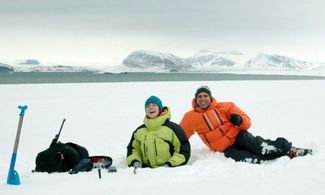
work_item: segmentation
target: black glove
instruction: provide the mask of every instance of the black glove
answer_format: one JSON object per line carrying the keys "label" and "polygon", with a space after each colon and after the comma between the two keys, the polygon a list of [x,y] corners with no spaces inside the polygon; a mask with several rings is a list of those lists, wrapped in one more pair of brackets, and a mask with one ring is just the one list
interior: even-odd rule
{"label": "black glove", "polygon": [[240,115],[236,114],[230,114],[230,122],[237,126],[240,126],[242,123],[242,117]]}

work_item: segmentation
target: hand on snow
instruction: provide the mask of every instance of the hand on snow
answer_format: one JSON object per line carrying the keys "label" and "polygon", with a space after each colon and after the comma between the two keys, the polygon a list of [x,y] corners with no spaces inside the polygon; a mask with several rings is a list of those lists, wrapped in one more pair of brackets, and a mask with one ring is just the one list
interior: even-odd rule
{"label": "hand on snow", "polygon": [[242,122],[242,117],[240,115],[236,114],[230,114],[230,122],[237,126],[240,126]]}
{"label": "hand on snow", "polygon": [[172,167],[171,163],[170,162],[166,162],[162,167]]}
{"label": "hand on snow", "polygon": [[133,170],[134,174],[137,174],[137,169],[142,167],[141,163],[139,161],[135,161],[132,166],[133,166],[134,169]]}
{"label": "hand on snow", "polygon": [[142,166],[140,162],[139,161],[135,161],[133,164],[133,166],[135,169],[140,168],[142,168]]}

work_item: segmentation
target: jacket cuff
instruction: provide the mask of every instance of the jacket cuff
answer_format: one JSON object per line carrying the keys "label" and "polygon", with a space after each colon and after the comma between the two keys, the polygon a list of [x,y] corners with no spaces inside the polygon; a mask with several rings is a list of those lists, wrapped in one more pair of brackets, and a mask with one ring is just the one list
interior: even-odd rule
{"label": "jacket cuff", "polygon": [[167,165],[169,167],[173,167],[171,163],[170,162],[166,162],[165,165]]}

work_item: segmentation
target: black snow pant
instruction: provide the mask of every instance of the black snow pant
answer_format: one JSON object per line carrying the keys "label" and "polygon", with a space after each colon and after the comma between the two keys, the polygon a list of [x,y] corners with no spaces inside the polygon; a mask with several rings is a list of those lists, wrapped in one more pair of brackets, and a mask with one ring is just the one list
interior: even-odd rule
{"label": "black snow pant", "polygon": [[240,161],[254,163],[258,164],[264,161],[274,159],[283,156],[287,154],[291,148],[292,144],[284,138],[280,137],[274,141],[267,139],[261,138],[263,137],[253,135],[247,131],[241,131],[238,136],[234,144],[227,148],[224,152],[224,154],[226,157],[234,159],[236,161]]}

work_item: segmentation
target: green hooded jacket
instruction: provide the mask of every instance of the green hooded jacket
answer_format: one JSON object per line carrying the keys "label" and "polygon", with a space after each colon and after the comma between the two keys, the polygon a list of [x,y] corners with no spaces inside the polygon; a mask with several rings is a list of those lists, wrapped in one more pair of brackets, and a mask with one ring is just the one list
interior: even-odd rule
{"label": "green hooded jacket", "polygon": [[187,163],[190,157],[190,144],[187,138],[183,129],[177,124],[170,121],[171,115],[170,111],[166,106],[161,115],[154,119],[144,118],[144,124],[139,127],[133,132],[132,137],[128,146],[127,147],[127,162],[128,166],[132,166],[135,161],[139,161],[142,165],[142,167],[149,167],[153,168],[161,166],[166,164],[173,167],[183,165]]}

